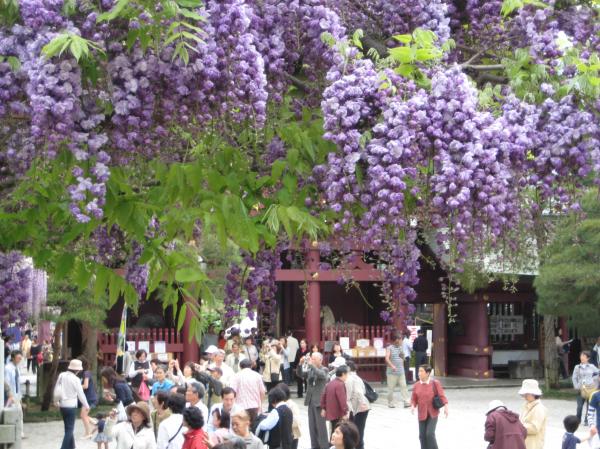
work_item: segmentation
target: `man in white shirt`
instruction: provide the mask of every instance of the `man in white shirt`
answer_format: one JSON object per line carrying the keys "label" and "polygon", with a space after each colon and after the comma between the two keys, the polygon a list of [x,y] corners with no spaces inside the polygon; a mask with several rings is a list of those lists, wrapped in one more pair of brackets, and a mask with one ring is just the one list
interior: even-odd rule
{"label": "man in white shirt", "polygon": [[232,369],[234,373],[238,373],[240,370],[240,361],[245,359],[247,357],[242,353],[240,351],[240,347],[238,343],[233,343],[232,348],[232,352],[226,356],[225,363]]}
{"label": "man in white shirt", "polygon": [[19,420],[21,428],[22,438],[24,438],[23,429],[23,415],[21,401],[22,392],[21,391],[19,365],[23,358],[21,351],[15,350],[10,353],[10,360],[6,363],[4,372],[5,382],[9,386],[13,400],[14,407],[17,408],[19,415]]}
{"label": "man in white shirt", "polygon": [[239,406],[247,412],[250,417],[250,421],[254,422],[256,418],[262,409],[262,402],[265,396],[266,390],[261,375],[251,369],[251,360],[245,359],[240,362],[241,371],[236,374],[232,381],[231,387],[235,390],[236,394],[235,404]]}
{"label": "man in white shirt", "polygon": [[168,406],[172,413],[173,414],[160,423],[157,436],[157,449],[181,449],[183,445],[184,441],[183,415],[182,414],[186,404],[185,398],[183,395],[175,393],[170,393],[168,401]]}
{"label": "man in white shirt", "polygon": [[222,402],[214,404],[211,408],[209,413],[208,428],[208,433],[214,433],[216,430],[213,420],[213,412],[216,410],[224,411],[228,412],[231,416],[238,412],[243,410],[241,407],[235,404],[236,394],[235,390],[230,387],[224,387],[221,393]]}
{"label": "man in white shirt", "polygon": [[220,379],[221,383],[225,386],[229,386],[232,379],[235,373],[233,371],[231,367],[224,363],[225,355],[225,351],[220,349],[214,353],[213,362],[209,367],[210,368],[216,367],[220,368],[222,372],[222,376]]}
{"label": "man in white shirt", "polygon": [[205,389],[203,385],[197,382],[191,382],[187,387],[185,396],[186,402],[186,408],[193,407],[198,408],[201,412],[204,420],[204,424],[202,428],[206,431],[208,423],[208,408],[202,401],[205,394]]}

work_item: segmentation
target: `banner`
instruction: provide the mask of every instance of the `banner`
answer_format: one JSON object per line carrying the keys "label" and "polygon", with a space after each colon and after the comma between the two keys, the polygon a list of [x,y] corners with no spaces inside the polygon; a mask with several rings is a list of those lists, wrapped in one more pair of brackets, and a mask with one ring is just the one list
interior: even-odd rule
{"label": "banner", "polygon": [[128,305],[124,304],[121,321],[119,329],[117,345],[116,354],[116,369],[117,373],[122,374],[124,370],[124,356],[126,349],[126,332],[127,310],[127,306]]}

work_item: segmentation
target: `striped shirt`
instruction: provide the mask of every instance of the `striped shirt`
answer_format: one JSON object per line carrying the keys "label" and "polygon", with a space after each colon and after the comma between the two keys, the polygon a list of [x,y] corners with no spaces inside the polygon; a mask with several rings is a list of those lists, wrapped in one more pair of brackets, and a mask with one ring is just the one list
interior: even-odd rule
{"label": "striped shirt", "polygon": [[236,391],[235,403],[243,409],[251,409],[258,408],[261,412],[262,402],[262,397],[265,393],[265,388],[262,377],[260,374],[248,368],[244,368],[237,373],[232,379],[230,386]]}
{"label": "striped shirt", "polygon": [[387,349],[390,353],[390,362],[396,367],[396,371],[393,371],[388,365],[387,370],[387,375],[400,375],[404,374],[404,354],[402,346],[389,345]]}

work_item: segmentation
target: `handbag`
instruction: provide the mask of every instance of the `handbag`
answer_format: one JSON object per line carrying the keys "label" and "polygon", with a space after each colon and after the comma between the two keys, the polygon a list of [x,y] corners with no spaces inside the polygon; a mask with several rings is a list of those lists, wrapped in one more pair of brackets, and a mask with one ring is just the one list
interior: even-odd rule
{"label": "handbag", "polygon": [[436,410],[438,410],[444,407],[444,404],[438,393],[437,388],[437,382],[434,380],[432,380],[433,384],[434,397],[432,402],[433,406]]}
{"label": "handbag", "polygon": [[63,373],[61,373],[58,378],[55,387],[53,391],[53,398],[55,403],[57,403],[61,401],[63,396],[62,379],[63,381]]}
{"label": "handbag", "polygon": [[580,394],[583,399],[588,400],[590,399],[592,395],[597,389],[594,384],[587,385],[583,384],[585,385],[582,385],[580,390]]}
{"label": "handbag", "polygon": [[374,390],[370,384],[363,380],[363,381],[365,388],[365,396],[370,403],[371,403],[375,402],[378,398],[378,393]]}
{"label": "handbag", "polygon": [[142,401],[148,401],[150,398],[150,391],[146,383],[147,382],[142,381],[139,387],[138,391],[138,395]]}

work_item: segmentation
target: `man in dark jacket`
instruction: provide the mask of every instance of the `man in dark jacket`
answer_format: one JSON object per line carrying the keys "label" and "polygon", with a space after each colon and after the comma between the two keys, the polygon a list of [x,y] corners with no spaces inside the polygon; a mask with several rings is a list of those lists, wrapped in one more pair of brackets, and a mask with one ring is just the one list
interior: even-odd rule
{"label": "man in dark jacket", "polygon": [[417,338],[413,341],[413,350],[415,353],[415,372],[418,372],[418,368],[422,365],[427,364],[427,357],[428,341],[424,334],[424,330],[419,329]]}
{"label": "man in dark jacket", "polygon": [[326,385],[325,389],[321,397],[321,416],[329,421],[331,425],[331,435],[341,419],[347,419],[349,415],[345,382],[348,376],[349,369],[346,365],[337,367],[335,373],[336,377]]}
{"label": "man in dark jacket", "polygon": [[519,415],[507,409],[502,402],[498,400],[490,401],[487,413],[485,428],[484,440],[489,442],[488,449],[526,449],[525,440],[528,432],[519,419]]}
{"label": "man in dark jacket", "polygon": [[[327,449],[330,447],[325,418],[321,416],[321,402],[320,404],[321,395],[328,381],[328,372],[327,368],[322,366],[323,357],[321,353],[315,352],[310,357],[306,365],[302,370],[302,377],[307,378],[307,388],[304,403],[308,408],[309,429],[311,441],[311,449]],[[301,358],[301,363],[305,362]]]}

